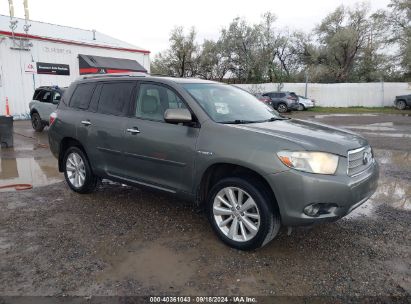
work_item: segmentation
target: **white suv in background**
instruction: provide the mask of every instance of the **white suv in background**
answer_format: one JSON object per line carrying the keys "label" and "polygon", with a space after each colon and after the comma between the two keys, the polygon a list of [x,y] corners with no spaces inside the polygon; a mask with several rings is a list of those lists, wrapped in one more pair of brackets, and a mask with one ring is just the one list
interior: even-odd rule
{"label": "white suv in background", "polygon": [[43,86],[36,89],[33,95],[33,99],[29,104],[31,120],[33,129],[37,132],[42,132],[45,126],[49,124],[49,117],[52,112],[56,110],[57,106],[59,103],[64,92],[65,88],[60,88],[57,86]]}
{"label": "white suv in background", "polygon": [[309,108],[313,108],[315,105],[315,101],[314,99],[310,99],[300,95],[298,95],[299,101],[299,105],[298,110],[300,111],[307,110]]}

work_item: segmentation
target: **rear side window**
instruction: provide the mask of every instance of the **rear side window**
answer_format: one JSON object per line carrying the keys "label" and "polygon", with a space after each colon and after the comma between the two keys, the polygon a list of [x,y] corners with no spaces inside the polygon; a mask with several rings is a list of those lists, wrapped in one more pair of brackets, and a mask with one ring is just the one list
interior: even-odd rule
{"label": "rear side window", "polygon": [[37,90],[34,95],[33,98],[35,100],[42,102],[51,102],[51,95],[52,95],[50,91],[46,90]]}
{"label": "rear side window", "polygon": [[75,90],[71,98],[70,103],[70,107],[81,109],[85,110],[88,109],[90,103],[91,97],[96,86],[96,84],[92,83],[88,83],[90,84],[79,84]]}
{"label": "rear side window", "polygon": [[98,105],[98,111],[99,113],[115,115],[122,115],[126,114],[128,108],[135,82],[116,82],[114,83],[110,83],[104,84],[101,90],[100,97]]}
{"label": "rear side window", "polygon": [[35,90],[34,94],[33,95],[33,100],[40,100],[40,93],[44,92],[42,91],[44,90]]}

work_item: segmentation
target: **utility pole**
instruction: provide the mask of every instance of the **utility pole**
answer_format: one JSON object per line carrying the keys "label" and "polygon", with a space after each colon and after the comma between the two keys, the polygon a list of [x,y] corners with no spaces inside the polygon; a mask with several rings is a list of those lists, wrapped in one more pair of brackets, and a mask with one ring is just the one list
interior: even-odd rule
{"label": "utility pole", "polygon": [[305,71],[305,98],[307,98],[308,84],[308,74],[306,69]]}

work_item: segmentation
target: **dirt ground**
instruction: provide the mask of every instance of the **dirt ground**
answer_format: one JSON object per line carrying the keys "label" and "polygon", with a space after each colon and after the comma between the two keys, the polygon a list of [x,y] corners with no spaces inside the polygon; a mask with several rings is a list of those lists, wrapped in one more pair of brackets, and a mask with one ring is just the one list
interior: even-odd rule
{"label": "dirt ground", "polygon": [[77,295],[81,296],[102,295],[240,295],[250,296],[267,295],[298,296],[405,296],[409,299],[411,292],[411,117],[403,115],[337,115],[305,113],[291,113],[290,115],[351,129],[365,136],[370,141],[381,169],[379,188],[370,200],[347,217],[333,223],[317,225],[311,228],[296,228],[289,237],[285,230],[265,248],[251,252],[243,252],[228,248],[216,238],[203,213],[196,211],[191,204],[168,195],[105,182],[95,194],[81,195],[71,192],[56,168],[56,161],[44,145],[47,141],[47,129],[41,134],[34,134],[28,121],[15,122],[15,148],[1,150],[0,186],[17,182],[33,183],[34,189],[25,191],[0,191],[0,295]]}

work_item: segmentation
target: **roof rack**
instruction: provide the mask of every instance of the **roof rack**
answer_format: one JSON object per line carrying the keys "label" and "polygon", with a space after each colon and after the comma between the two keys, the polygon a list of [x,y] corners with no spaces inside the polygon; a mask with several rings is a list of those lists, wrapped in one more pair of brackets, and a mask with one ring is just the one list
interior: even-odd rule
{"label": "roof rack", "polygon": [[155,73],[151,73],[148,75],[158,77],[168,77],[177,78],[176,76],[172,75],[159,74]]}
{"label": "roof rack", "polygon": [[43,89],[60,89],[62,88],[57,85],[47,85],[45,86],[39,86],[38,89],[42,88]]}
{"label": "roof rack", "polygon": [[86,79],[105,78],[126,77],[144,77],[148,76],[148,74],[140,72],[132,72],[128,73],[124,73],[106,74],[90,74],[82,76],[80,76],[80,79]]}

